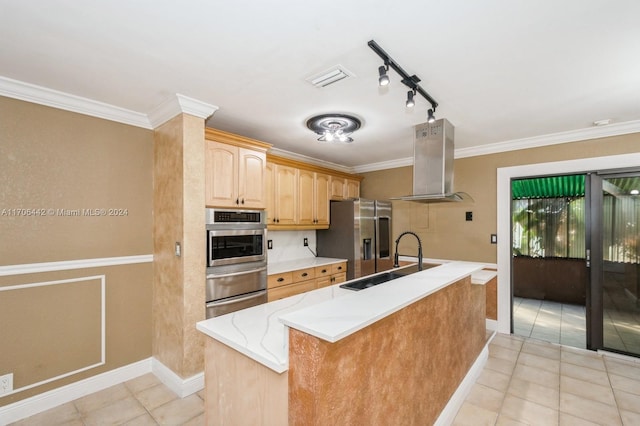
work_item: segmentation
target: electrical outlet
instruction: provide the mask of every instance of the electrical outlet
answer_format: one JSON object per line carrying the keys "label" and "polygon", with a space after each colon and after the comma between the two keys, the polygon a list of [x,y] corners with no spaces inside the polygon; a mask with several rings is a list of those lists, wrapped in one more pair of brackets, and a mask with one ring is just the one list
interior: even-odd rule
{"label": "electrical outlet", "polygon": [[0,396],[7,394],[13,391],[13,373],[9,373],[0,377]]}
{"label": "electrical outlet", "polygon": [[308,238],[305,237],[303,240],[303,246],[307,247],[308,245]]}
{"label": "electrical outlet", "polygon": [[497,235],[495,234],[491,234],[490,241],[491,244],[497,244]]}
{"label": "electrical outlet", "polygon": [[268,239],[270,240],[267,240],[267,249],[273,249],[273,244],[272,240]]}

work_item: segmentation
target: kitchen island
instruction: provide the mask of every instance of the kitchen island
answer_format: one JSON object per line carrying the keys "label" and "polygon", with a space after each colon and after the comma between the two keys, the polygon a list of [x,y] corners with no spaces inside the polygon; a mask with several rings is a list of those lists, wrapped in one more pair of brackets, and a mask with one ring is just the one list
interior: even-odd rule
{"label": "kitchen island", "polygon": [[435,421],[484,348],[485,340],[484,287],[472,284],[472,274],[483,269],[483,264],[467,262],[451,262],[358,292],[342,289],[337,285],[323,288],[198,323],[197,328],[208,336],[205,357],[205,402],[208,424],[389,424],[431,424]]}

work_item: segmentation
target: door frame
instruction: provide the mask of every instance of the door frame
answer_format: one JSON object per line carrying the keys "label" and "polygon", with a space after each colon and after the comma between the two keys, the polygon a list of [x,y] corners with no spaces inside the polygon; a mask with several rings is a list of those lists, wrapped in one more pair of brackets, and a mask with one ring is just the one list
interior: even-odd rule
{"label": "door frame", "polygon": [[588,173],[592,171],[618,169],[633,167],[640,167],[640,153],[626,154],[570,160],[505,167],[497,168],[497,232],[498,236],[497,253],[498,285],[498,312],[497,331],[506,334],[510,334],[511,330],[512,279],[511,262],[512,247],[511,234],[511,178],[525,178],[546,175],[559,175],[581,173]]}

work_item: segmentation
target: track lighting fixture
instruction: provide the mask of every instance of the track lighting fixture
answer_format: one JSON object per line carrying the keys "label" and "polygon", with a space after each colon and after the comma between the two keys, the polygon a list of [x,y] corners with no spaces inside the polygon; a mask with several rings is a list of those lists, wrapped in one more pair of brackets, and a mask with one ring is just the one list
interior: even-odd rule
{"label": "track lighting fixture", "polygon": [[428,123],[432,123],[435,122],[434,111],[433,109],[429,109],[428,112],[428,116],[427,121]]}
{"label": "track lighting fixture", "polygon": [[325,141],[329,142],[336,141],[344,142],[348,143],[353,142],[352,133],[361,127],[361,121],[357,118],[353,116],[344,114],[323,114],[309,118],[306,123],[307,127],[319,135],[318,141]]}
{"label": "track lighting fixture", "polygon": [[422,80],[416,75],[411,76],[384,51],[373,39],[368,42],[369,47],[383,60],[385,65],[379,67],[379,84],[382,86],[389,84],[389,78],[387,72],[390,68],[394,69],[402,78],[401,82],[411,89],[407,94],[406,106],[411,107],[415,105],[414,97],[416,93],[420,94],[423,97],[430,103],[431,107],[428,112],[428,122],[432,122],[435,121],[434,113],[438,105],[438,104],[418,83]]}
{"label": "track lighting fixture", "polygon": [[378,70],[379,70],[379,84],[380,86],[384,86],[388,85],[390,81],[388,76],[387,73],[388,69],[388,65],[386,63],[384,66],[380,66]]}
{"label": "track lighting fixture", "polygon": [[415,102],[413,98],[414,96],[414,91],[411,90],[407,92],[407,96],[406,107],[410,108],[414,106],[415,104]]}

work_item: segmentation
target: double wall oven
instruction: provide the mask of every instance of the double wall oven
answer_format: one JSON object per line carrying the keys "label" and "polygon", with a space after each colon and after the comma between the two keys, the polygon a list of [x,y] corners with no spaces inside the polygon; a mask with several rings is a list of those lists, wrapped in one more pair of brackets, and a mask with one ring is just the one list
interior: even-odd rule
{"label": "double wall oven", "polygon": [[206,209],[206,232],[207,258],[206,281],[206,317],[211,318],[263,303],[267,303],[267,266],[266,243],[266,223],[264,211],[213,209]]}

